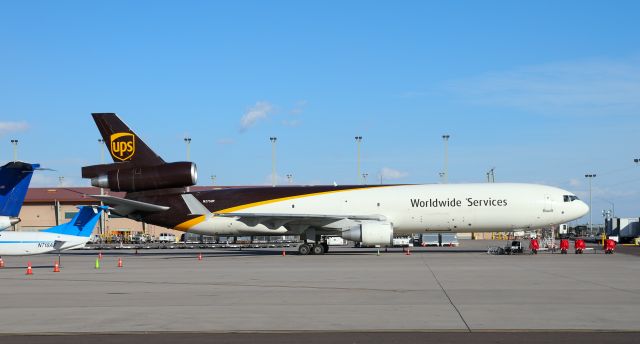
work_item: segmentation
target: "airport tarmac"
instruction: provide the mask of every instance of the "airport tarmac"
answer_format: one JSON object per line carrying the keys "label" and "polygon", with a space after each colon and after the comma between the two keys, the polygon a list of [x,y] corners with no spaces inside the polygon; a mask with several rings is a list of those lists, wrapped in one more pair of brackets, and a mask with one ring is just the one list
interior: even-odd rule
{"label": "airport tarmac", "polygon": [[[199,250],[141,250],[137,255],[131,250],[105,251],[99,270],[94,267],[97,251],[73,251],[62,256],[62,272],[52,272],[55,255],[23,257],[3,257],[6,265],[0,272],[0,334],[67,334],[181,332],[206,333],[295,332],[334,332],[338,333],[367,332],[499,332],[640,331],[640,256],[627,254],[561,254],[542,253],[537,255],[491,256],[485,253],[488,241],[462,241],[460,248],[416,248],[407,256],[398,248],[377,256],[375,249],[332,248],[332,253],[322,256],[297,256],[291,251],[284,257],[278,249],[205,250],[201,262],[197,258]],[[33,263],[33,276],[24,275],[27,259]],[[117,261],[121,256],[125,267],[117,268]]]}

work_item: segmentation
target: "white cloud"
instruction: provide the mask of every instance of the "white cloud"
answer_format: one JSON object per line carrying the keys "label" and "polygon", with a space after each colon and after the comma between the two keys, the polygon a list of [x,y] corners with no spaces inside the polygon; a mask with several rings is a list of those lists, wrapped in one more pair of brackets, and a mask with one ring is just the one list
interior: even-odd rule
{"label": "white cloud", "polygon": [[446,88],[472,103],[513,108],[544,114],[594,115],[629,114],[637,114],[640,101],[640,59],[634,58],[623,60],[587,60],[537,65],[518,68],[513,70],[490,73],[471,78],[448,82]]}
{"label": "white cloud", "polygon": [[304,111],[308,103],[306,100],[297,101],[293,108],[289,112],[289,118],[282,120],[282,125],[290,127],[297,127],[302,124],[302,120],[300,120],[300,116]]}
{"label": "white cloud", "polygon": [[254,106],[249,108],[245,114],[242,117],[240,121],[240,130],[245,131],[255,124],[258,121],[262,119],[267,118],[269,114],[273,111],[273,106],[268,102],[262,101],[258,101]]}
{"label": "white cloud", "polygon": [[298,115],[304,112],[304,110],[306,107],[308,103],[306,100],[301,100],[297,102],[296,103],[294,107],[290,112],[290,114],[294,115]]}
{"label": "white cloud", "polygon": [[570,179],[569,181],[569,185],[572,187],[580,187],[582,185],[581,180],[577,179]]}
{"label": "white cloud", "polygon": [[1,135],[13,132],[23,131],[25,130],[29,127],[27,123],[23,121],[19,122],[3,121],[5,122],[0,122],[0,135]]}
{"label": "white cloud", "polygon": [[408,173],[393,169],[391,168],[385,167],[381,170],[380,174],[383,180],[391,180],[400,179],[404,178],[408,176]]}
{"label": "white cloud", "polygon": [[301,123],[301,121],[296,119],[292,119],[294,120],[284,120],[283,119],[282,124],[289,127],[298,127]]}

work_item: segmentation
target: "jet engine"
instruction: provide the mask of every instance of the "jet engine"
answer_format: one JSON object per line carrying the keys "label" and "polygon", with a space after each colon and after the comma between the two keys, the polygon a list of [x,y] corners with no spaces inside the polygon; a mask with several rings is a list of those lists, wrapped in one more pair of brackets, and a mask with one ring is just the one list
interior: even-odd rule
{"label": "jet engine", "polygon": [[341,236],[342,238],[353,241],[360,242],[365,245],[392,245],[393,241],[393,227],[391,223],[379,221],[362,221],[358,224],[342,231]]}
{"label": "jet engine", "polygon": [[197,180],[197,173],[196,164],[189,162],[176,162],[152,166],[131,167],[127,167],[120,169],[112,169],[91,179],[91,185],[102,188],[108,188],[112,191],[117,191],[132,192],[156,189],[184,187],[195,185]]}
{"label": "jet engine", "polygon": [[20,219],[15,217],[1,216],[0,217],[0,231],[5,229],[16,224],[20,222]]}

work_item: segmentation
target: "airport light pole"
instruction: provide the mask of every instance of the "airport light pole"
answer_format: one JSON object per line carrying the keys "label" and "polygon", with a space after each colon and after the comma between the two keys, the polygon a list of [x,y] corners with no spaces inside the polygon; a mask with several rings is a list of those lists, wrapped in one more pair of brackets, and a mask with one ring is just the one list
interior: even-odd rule
{"label": "airport light pole", "polygon": [[367,181],[368,173],[363,173],[362,176],[363,180],[363,184],[366,185],[367,183]]}
{"label": "airport light pole", "polygon": [[215,175],[211,175],[211,182],[212,184],[210,185],[214,186],[216,181],[217,176]]}
{"label": "airport light pole", "polygon": [[292,180],[293,176],[292,174],[288,174],[286,175],[288,182],[289,186],[290,185],[292,184]]}
{"label": "airport light pole", "polygon": [[[184,139],[184,141],[186,144],[186,161],[190,161],[190,144],[192,140],[190,137],[186,136]],[[186,192],[190,192],[190,187],[186,187]]]}
{"label": "airport light pole", "polygon": [[99,138],[98,141],[100,150],[100,154],[101,160],[100,159],[101,164],[104,164],[104,145],[105,141],[103,139]]}
{"label": "airport light pole", "polygon": [[445,173],[444,172],[440,172],[439,175],[440,179],[440,183],[444,183],[444,177]]}
{"label": "airport light pole", "polygon": [[589,182],[589,230],[590,234],[593,234],[592,225],[592,179],[596,177],[596,174],[585,174],[585,178],[588,178]]}
{"label": "airport light pole", "polygon": [[[102,236],[105,234],[105,220],[106,212],[101,212],[99,220],[100,220],[99,225],[99,235]],[[104,145],[105,141],[101,138],[98,139],[101,159],[101,164],[104,164]],[[104,195],[104,188],[100,187],[100,195]],[[104,206],[104,202],[100,201],[100,206]]]}
{"label": "airport light pole", "polygon": [[495,181],[495,174],[494,172],[495,168],[491,168],[486,174],[487,176],[487,182],[490,183],[494,183]]}
{"label": "airport light pole", "polygon": [[[357,147],[357,179],[360,179],[361,177],[361,172],[360,149],[360,145],[363,138],[362,136],[355,136],[355,139]],[[362,183],[362,180],[360,180],[360,183]]]}
{"label": "airport light pole", "polygon": [[444,176],[443,181],[445,184],[448,183],[448,141],[450,137],[450,135],[446,134],[441,136],[444,142]]}
{"label": "airport light pole", "polygon": [[272,148],[272,186],[275,187],[277,183],[276,168],[276,149],[277,137],[270,137],[271,144]]}
{"label": "airport light pole", "polygon": [[59,181],[59,187],[62,187],[64,183],[64,176],[60,176],[58,177]]}
{"label": "airport light pole", "polygon": [[190,144],[192,140],[191,138],[187,136],[187,137],[184,138],[184,142],[186,143],[186,160],[189,161],[190,161]]}
{"label": "airport light pole", "polygon": [[605,200],[605,202],[610,204],[611,206],[611,216],[612,218],[615,217],[615,206],[614,202],[608,201]]}
{"label": "airport light pole", "polygon": [[18,140],[16,139],[11,139],[11,142],[13,146],[13,160],[14,162],[17,161],[17,154]]}

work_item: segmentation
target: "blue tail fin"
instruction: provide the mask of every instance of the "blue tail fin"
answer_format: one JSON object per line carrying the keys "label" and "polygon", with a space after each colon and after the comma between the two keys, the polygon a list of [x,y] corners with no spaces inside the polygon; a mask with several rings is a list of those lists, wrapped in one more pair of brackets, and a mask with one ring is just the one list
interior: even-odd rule
{"label": "blue tail fin", "polygon": [[10,162],[0,168],[0,215],[3,216],[17,217],[24,201],[31,178],[34,170],[41,166],[38,164],[32,164],[21,162]]}
{"label": "blue tail fin", "polygon": [[108,208],[104,206],[95,207],[89,206],[81,206],[79,211],[70,222],[41,231],[46,232],[69,235],[88,237],[92,234],[94,228],[102,212]]}

